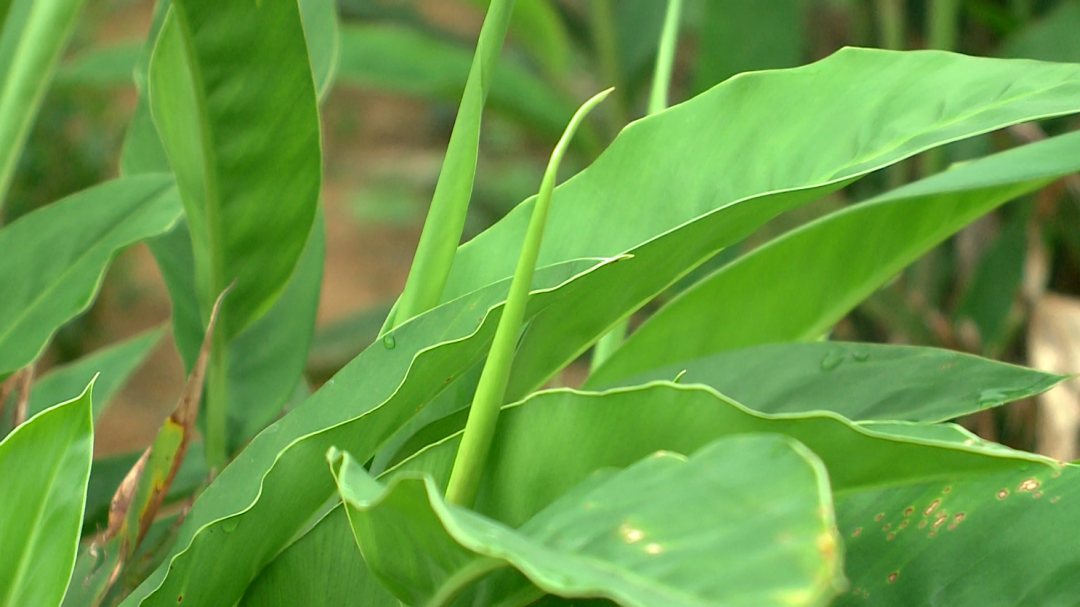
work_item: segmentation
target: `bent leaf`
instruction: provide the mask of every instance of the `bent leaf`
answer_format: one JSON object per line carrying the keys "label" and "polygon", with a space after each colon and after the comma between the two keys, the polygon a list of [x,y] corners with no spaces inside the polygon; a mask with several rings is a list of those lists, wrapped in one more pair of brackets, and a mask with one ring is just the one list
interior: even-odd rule
{"label": "bent leaf", "polygon": [[939,422],[1037,395],[1066,380],[1067,376],[1052,374],[946,350],[928,348],[855,343],[813,342],[768,345],[729,351],[656,369],[617,383],[626,386],[678,377],[681,384],[704,384],[757,411],[768,413],[789,413],[829,410],[852,420],[905,420],[921,422]]}
{"label": "bent leaf", "polygon": [[56,607],[60,605],[74,565],[93,450],[93,430],[91,396],[92,382],[78,398],[43,411],[15,429],[0,445],[0,475],[4,489],[4,516],[0,524],[0,607]]}
{"label": "bent leaf", "polygon": [[183,212],[171,175],[149,175],[114,180],[83,191],[24,216],[0,230],[0,284],[4,284],[4,296],[0,298],[0,377],[30,363],[39,355],[58,328],[86,309],[94,299],[108,266],[116,252],[132,244],[164,232],[174,225]]}
{"label": "bent leaf", "polygon": [[73,363],[52,369],[34,383],[29,404],[29,413],[33,415],[56,403],[67,401],[76,396],[95,378],[94,419],[98,419],[115,394],[121,389],[128,379],[160,343],[164,332],[161,328],[151,330],[133,338],[107,347],[79,359]]}
{"label": "bent leaf", "polygon": [[[825,463],[835,493],[974,476],[1026,466],[1052,471],[1054,460],[996,445],[989,449],[980,443],[964,444],[951,435],[901,435],[894,431],[876,432],[871,425],[856,424],[830,412],[771,415],[752,411],[706,387],[657,382],[649,385],[600,393],[586,393],[569,390],[546,391],[504,408],[475,510],[516,528],[600,467],[623,467],[659,449],[689,454],[722,437],[756,433],[783,434],[806,445]],[[441,484],[447,474],[460,438],[460,432],[428,447],[386,473],[425,472]]]}
{"label": "bent leaf", "polygon": [[[605,597],[625,606],[825,605],[844,585],[840,570],[839,540],[835,535],[827,473],[819,460],[801,444],[780,436],[754,435],[719,440],[688,457],[660,452],[621,470],[589,478],[515,530],[470,511],[446,504],[431,477],[398,476],[385,488],[348,455],[331,454],[331,463],[360,550],[374,574],[406,604],[444,605],[461,596],[496,571],[499,595],[538,598],[544,593],[576,598]],[[503,568],[520,570],[537,588],[508,580]]]}
{"label": "bent leaf", "polygon": [[[806,341],[817,339],[878,287],[918,257],[984,213],[1009,200],[1042,187],[1057,178],[1080,169],[1080,133],[1073,133],[986,157],[831,214],[776,239],[728,265],[681,294],[639,328],[591,377],[587,386],[605,385],[657,368],[727,350],[780,341]],[[770,276],[769,283],[762,283],[761,276]]]}

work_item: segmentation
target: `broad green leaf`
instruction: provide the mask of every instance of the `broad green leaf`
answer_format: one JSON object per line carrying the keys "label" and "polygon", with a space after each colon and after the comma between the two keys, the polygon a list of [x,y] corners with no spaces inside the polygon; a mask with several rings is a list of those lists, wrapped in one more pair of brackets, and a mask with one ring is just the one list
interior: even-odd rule
{"label": "broad green leaf", "polygon": [[693,79],[696,90],[704,90],[737,74],[757,70],[794,67],[803,61],[805,25],[803,16],[807,8],[801,0],[776,0],[764,5],[754,0],[713,0],[703,3],[701,20],[697,25],[698,52]]}
{"label": "broad green leaf", "polygon": [[[227,391],[230,452],[260,431],[279,414],[301,380],[314,330],[325,254],[325,229],[320,215],[297,268],[281,296],[269,311],[228,344],[229,371]],[[172,304],[172,320],[175,343],[187,370],[193,367],[205,330],[199,312],[193,277],[193,255],[187,231],[182,222],[175,231],[148,243],[168,287]]]}
{"label": "broad green leaf", "polygon": [[76,86],[132,86],[135,67],[143,55],[143,43],[139,41],[132,41],[84,51],[62,64],[57,72],[55,80],[57,85]]}
{"label": "broad green leaf", "polygon": [[[333,479],[325,471],[325,451],[335,444],[360,457],[369,457],[413,415],[482,358],[493,335],[509,285],[508,279],[409,321],[366,350],[299,407],[261,432],[200,496],[191,509],[164,566],[156,570],[123,605],[175,605],[178,596],[200,605],[233,605],[259,571],[298,535],[334,494]],[[534,280],[534,290],[543,289],[531,302],[525,318],[531,318],[547,306],[552,298],[569,295],[581,297],[576,276],[594,271],[598,260],[580,260],[538,270]]]}
{"label": "broad green leaf", "polygon": [[[569,33],[556,6],[549,0],[516,0],[508,36],[528,52],[533,60],[541,65],[551,77],[565,77],[569,68],[572,46]],[[490,0],[468,0],[469,3],[483,9],[488,7]]]}
{"label": "broad green leaf", "polygon": [[848,312],[908,264],[982,214],[1011,199],[1037,189],[1059,177],[1080,169],[1080,133],[1074,133],[986,157],[826,216],[778,238],[731,263],[689,289],[642,325],[590,378],[588,386],[605,385],[654,369],[732,349],[779,341],[810,341],[825,333]]}
{"label": "broad green leaf", "polygon": [[125,341],[103,348],[68,365],[52,369],[33,384],[28,409],[31,415],[57,403],[67,401],[81,393],[85,387],[96,375],[93,418],[98,419],[115,394],[121,389],[135,370],[141,365],[160,343],[163,333],[162,329],[155,329]]}
{"label": "broad green leaf", "polygon": [[847,573],[851,581],[850,593],[837,600],[836,605],[971,605],[994,607],[1065,605],[1075,603],[1080,569],[1080,551],[1072,531],[1080,517],[1080,466],[1070,465],[1061,470],[1021,469],[980,477],[837,495],[836,506],[840,529],[847,545]]}
{"label": "broad green leaf", "polygon": [[[472,53],[466,48],[402,26],[380,24],[344,25],[341,34],[341,53],[338,75],[341,84],[365,87],[418,97],[454,101],[460,99],[472,60]],[[491,109],[504,113],[529,126],[553,137],[560,134],[577,107],[573,102],[556,93],[552,88],[507,57],[498,63],[489,93],[488,104]]]}
{"label": "broad green leaf", "polygon": [[[829,193],[858,177],[924,149],[1011,124],[1015,118],[1074,112],[1080,96],[1080,66],[978,59],[940,52],[895,53],[886,51],[846,49],[816,64],[791,70],[744,74],[690,101],[632,124],[593,165],[556,191],[539,264],[570,258],[634,255],[619,264],[622,275],[619,290],[599,292],[585,306],[578,302],[536,320],[521,342],[510,387],[510,400],[522,397],[584,351],[591,342],[697,264],[751,233],[766,219]],[[520,241],[533,203],[531,199],[458,251],[443,300],[451,299],[513,272],[505,255],[497,254]],[[1006,176],[1032,169],[1049,180],[1051,169],[1023,166],[1004,168]],[[859,82],[866,96],[851,93],[850,82]],[[613,204],[636,210],[632,213],[612,213]],[[1039,158],[1063,168],[1070,161]],[[740,327],[758,326],[742,319]]]}
{"label": "broad green leaf", "polygon": [[4,295],[0,300],[0,376],[29,364],[39,355],[58,328],[85,310],[94,299],[107,268],[116,252],[132,244],[167,231],[181,217],[182,211],[172,177],[164,175],[150,175],[113,180],[83,191],[24,216],[0,230],[0,284],[4,285]]}
{"label": "broad green leaf", "polygon": [[0,477],[4,487],[3,516],[0,524],[0,607],[56,607],[60,605],[74,565],[93,450],[93,430],[91,396],[92,382],[79,397],[41,412],[13,431],[0,445]]}
{"label": "broad green leaf", "polygon": [[[204,319],[217,295],[235,281],[235,286],[223,309],[219,329],[223,340],[230,340],[266,312],[281,294],[301,255],[316,215],[321,174],[321,152],[316,98],[298,4],[270,3],[261,6],[240,0],[226,0],[210,4],[175,0],[158,36],[149,72],[151,113],[170,160],[184,204],[195,256],[196,286]],[[216,26],[228,22],[229,29]]]}
{"label": "broad green leaf", "polygon": [[400,607],[400,603],[370,574],[358,550],[343,508],[337,507],[258,574],[240,603],[240,607],[340,607],[346,605],[358,607]]}
{"label": "broad green leaf", "polygon": [[0,116],[0,210],[3,205],[12,181],[18,160],[61,56],[80,14],[84,0],[12,0],[0,14]]}
{"label": "broad green leaf", "polygon": [[[892,426],[878,433],[873,426],[853,423],[831,412],[772,414],[757,413],[705,387],[658,382],[648,385],[599,393],[558,390],[539,393],[524,401],[504,408],[475,510],[512,527],[518,527],[594,471],[606,467],[623,467],[660,449],[691,454],[712,441],[728,436],[757,433],[783,434],[806,445],[825,463],[834,492],[843,492],[975,476],[1030,465],[1040,469],[1053,469],[1052,460],[1024,452],[957,441],[954,435],[902,435]],[[460,432],[425,449],[385,473],[421,472],[430,474],[440,486],[448,475],[460,437]]]}
{"label": "broad green leaf", "polygon": [[1062,0],[1046,15],[1028,25],[1004,42],[1000,52],[1001,56],[1041,60],[1046,61],[1080,62],[1080,38],[1074,34],[1080,27],[1080,0]]}
{"label": "broad green leaf", "polygon": [[[492,573],[512,566],[536,585],[535,599],[544,592],[569,597],[606,597],[626,606],[785,605],[825,605],[843,586],[827,474],[820,461],[800,443],[774,435],[749,435],[716,441],[689,456],[659,452],[620,471],[588,479],[516,530],[446,502],[431,477],[398,476],[386,487],[371,478],[352,457],[335,455],[331,463],[361,553],[374,574],[406,604],[443,605]],[[513,590],[503,580],[492,599],[528,595],[528,585]]]}
{"label": "broad green leaf", "polygon": [[946,350],[928,348],[833,342],[773,344],[723,352],[653,370],[617,383],[626,386],[678,377],[681,384],[704,384],[757,411],[769,413],[791,413],[829,410],[853,420],[905,420],[921,422],[939,422],[1040,394],[1069,378]]}

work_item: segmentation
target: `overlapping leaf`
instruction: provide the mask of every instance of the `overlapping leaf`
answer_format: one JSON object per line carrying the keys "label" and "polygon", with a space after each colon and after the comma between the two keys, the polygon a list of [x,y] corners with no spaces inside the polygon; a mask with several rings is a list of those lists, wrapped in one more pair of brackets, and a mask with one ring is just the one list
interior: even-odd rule
{"label": "overlapping leaf", "polygon": [[[629,250],[635,255],[586,271],[592,261],[562,277],[580,276],[559,288],[533,295],[528,316],[532,321],[523,340],[515,392],[525,392],[551,375],[614,323],[698,263],[779,213],[834,189],[860,175],[937,144],[1017,122],[1079,110],[1080,68],[1028,63],[1021,65],[931,52],[907,55],[851,50],[804,69],[740,76],[696,99],[629,127],[595,165],[557,190],[541,264],[554,264],[586,249],[603,258]],[[281,550],[330,496],[332,489],[314,470],[324,450],[335,443],[361,460],[484,354],[496,316],[484,313],[502,300],[487,285],[512,274],[511,261],[498,253],[519,240],[532,205],[527,202],[489,232],[459,250],[446,300],[471,295],[407,323],[362,355],[304,405],[260,435],[196,503],[169,560],[126,603],[172,606],[178,597],[195,597],[200,604],[232,605],[255,574]],[[610,212],[613,201],[637,210],[630,215]],[[853,95],[843,83],[859,81],[866,96]],[[551,268],[536,281],[551,289],[564,280],[550,282]],[[783,128],[784,138],[769,138],[771,128]]]}
{"label": "overlapping leaf", "polygon": [[[827,475],[820,461],[800,443],[779,436],[761,435],[721,439],[688,457],[661,452],[619,471],[593,476],[515,530],[467,510],[447,505],[432,478],[398,476],[387,488],[371,478],[353,458],[336,454],[331,462],[359,547],[372,571],[407,604],[444,605],[478,591],[477,584],[487,578],[501,597],[540,597],[544,592],[571,597],[606,597],[628,607],[730,605],[824,605],[841,587],[839,541],[834,532]],[[537,588],[521,583],[520,576],[507,576],[510,566],[525,575]],[[747,476],[754,477],[753,491],[746,491]]]}
{"label": "overlapping leaf", "polygon": [[985,212],[1017,196],[1035,190],[1061,176],[1080,169],[1080,133],[1074,133],[997,154],[884,194],[870,201],[833,213],[762,246],[687,290],[638,329],[611,358],[591,375],[588,386],[604,385],[653,369],[732,349],[773,342],[816,339],[899,270]]}

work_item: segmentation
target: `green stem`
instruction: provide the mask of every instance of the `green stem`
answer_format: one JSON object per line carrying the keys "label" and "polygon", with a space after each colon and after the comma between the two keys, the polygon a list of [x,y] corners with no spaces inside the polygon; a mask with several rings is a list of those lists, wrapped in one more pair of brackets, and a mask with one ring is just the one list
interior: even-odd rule
{"label": "green stem", "polygon": [[621,73],[619,67],[619,48],[615,26],[613,0],[591,0],[590,17],[590,26],[593,43],[599,62],[600,74],[606,85],[615,88],[618,92],[614,96],[610,105],[609,139],[613,138],[628,122],[628,112],[622,93]]}
{"label": "green stem", "polygon": [[[875,15],[879,32],[880,42],[883,48],[897,51],[904,50],[906,43],[906,18],[904,4],[904,0],[875,0]],[[906,163],[901,162],[888,168],[885,175],[887,189],[892,190],[902,186],[906,181]]]}
{"label": "green stem", "polygon": [[448,485],[446,496],[448,503],[471,508],[475,500],[485,463],[495,431],[499,412],[504,400],[515,348],[522,326],[529,294],[557,175],[558,167],[575,132],[588,113],[610,93],[609,89],[591,98],[576,112],[553,151],[541,184],[506,301],[476,391]]}
{"label": "green stem", "polygon": [[220,327],[211,335],[212,345],[206,387],[206,427],[205,446],[207,463],[211,469],[222,470],[227,462],[227,388],[228,370],[227,347],[224,330]]}
{"label": "green stem", "polygon": [[956,49],[958,27],[961,4],[960,0],[930,0],[927,39],[929,48],[940,50],[952,51]]}
{"label": "green stem", "polygon": [[442,167],[411,269],[393,321],[396,326],[436,306],[442,295],[462,233],[473,186],[477,161],[481,118],[493,75],[510,21],[515,0],[493,0],[490,4],[480,34],[476,50]]}
{"label": "green stem", "polygon": [[[654,72],[654,76],[649,97],[648,114],[651,115],[667,108],[674,63],[678,40],[682,6],[682,0],[669,0],[666,11]],[[617,350],[625,339],[629,323],[629,318],[622,320],[600,338],[593,351],[590,368],[596,369]]]}
{"label": "green stem", "polygon": [[659,46],[647,111],[649,115],[662,111],[668,107],[668,99],[678,41],[683,0],[669,0],[666,11]]}
{"label": "green stem", "polygon": [[881,44],[883,48],[891,50],[903,50],[905,46],[905,20],[906,22],[903,0],[875,0],[875,13]]}
{"label": "green stem", "polygon": [[[930,0],[928,20],[928,27],[927,40],[929,48],[939,50],[952,51],[956,50],[960,11],[961,4],[960,0]],[[922,171],[923,176],[934,174],[940,171],[945,165],[945,158],[944,151],[940,148],[936,148],[925,153]]]}
{"label": "green stem", "polygon": [[2,208],[13,179],[18,159],[25,144],[38,111],[85,0],[57,0],[13,3],[5,12],[0,40],[0,210]]}

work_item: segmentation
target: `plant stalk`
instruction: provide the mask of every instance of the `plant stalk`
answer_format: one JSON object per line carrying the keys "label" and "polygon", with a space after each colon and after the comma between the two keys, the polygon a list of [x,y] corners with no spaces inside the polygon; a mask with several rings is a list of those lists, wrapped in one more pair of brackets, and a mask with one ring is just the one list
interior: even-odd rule
{"label": "plant stalk", "polygon": [[612,0],[591,0],[589,13],[592,42],[599,61],[599,69],[601,77],[607,85],[613,87],[617,90],[612,101],[609,114],[608,138],[612,139],[629,121],[625,102],[621,93],[622,87],[618,39],[615,27],[614,8]]}
{"label": "plant stalk", "polygon": [[33,2],[14,2],[4,12],[0,40],[0,211],[2,209],[13,179],[18,160],[62,53],[73,31],[85,0],[40,0]]}
{"label": "plant stalk", "polygon": [[220,472],[228,461],[227,430],[228,345],[225,339],[225,332],[219,329],[211,335],[212,345],[206,380],[206,429],[205,444],[206,460],[210,469]]}
{"label": "plant stalk", "polygon": [[[649,116],[667,108],[679,33],[682,8],[682,0],[669,0],[666,11],[657,56],[647,110]],[[594,349],[590,367],[595,370],[616,351],[625,339],[629,324],[629,317],[620,321],[599,340]]]}
{"label": "plant stalk", "polygon": [[486,460],[494,435],[500,410],[504,400],[515,349],[523,322],[531,284],[538,257],[555,184],[559,165],[574,134],[588,113],[609,95],[612,88],[593,96],[576,112],[553,151],[542,181],[506,301],[477,388],[449,481],[446,496],[448,503],[470,508],[475,501]]}
{"label": "plant stalk", "polygon": [[[929,7],[927,41],[929,48],[938,50],[951,51],[956,50],[961,4],[960,0],[930,0]],[[941,148],[935,148],[926,152],[922,169],[923,176],[931,175],[941,171],[944,167],[946,160],[944,152]]]}
{"label": "plant stalk", "polygon": [[492,0],[485,17],[459,109],[452,131],[446,154],[411,269],[391,326],[396,326],[436,306],[442,295],[462,233],[475,178],[482,113],[513,10],[514,0]]}

